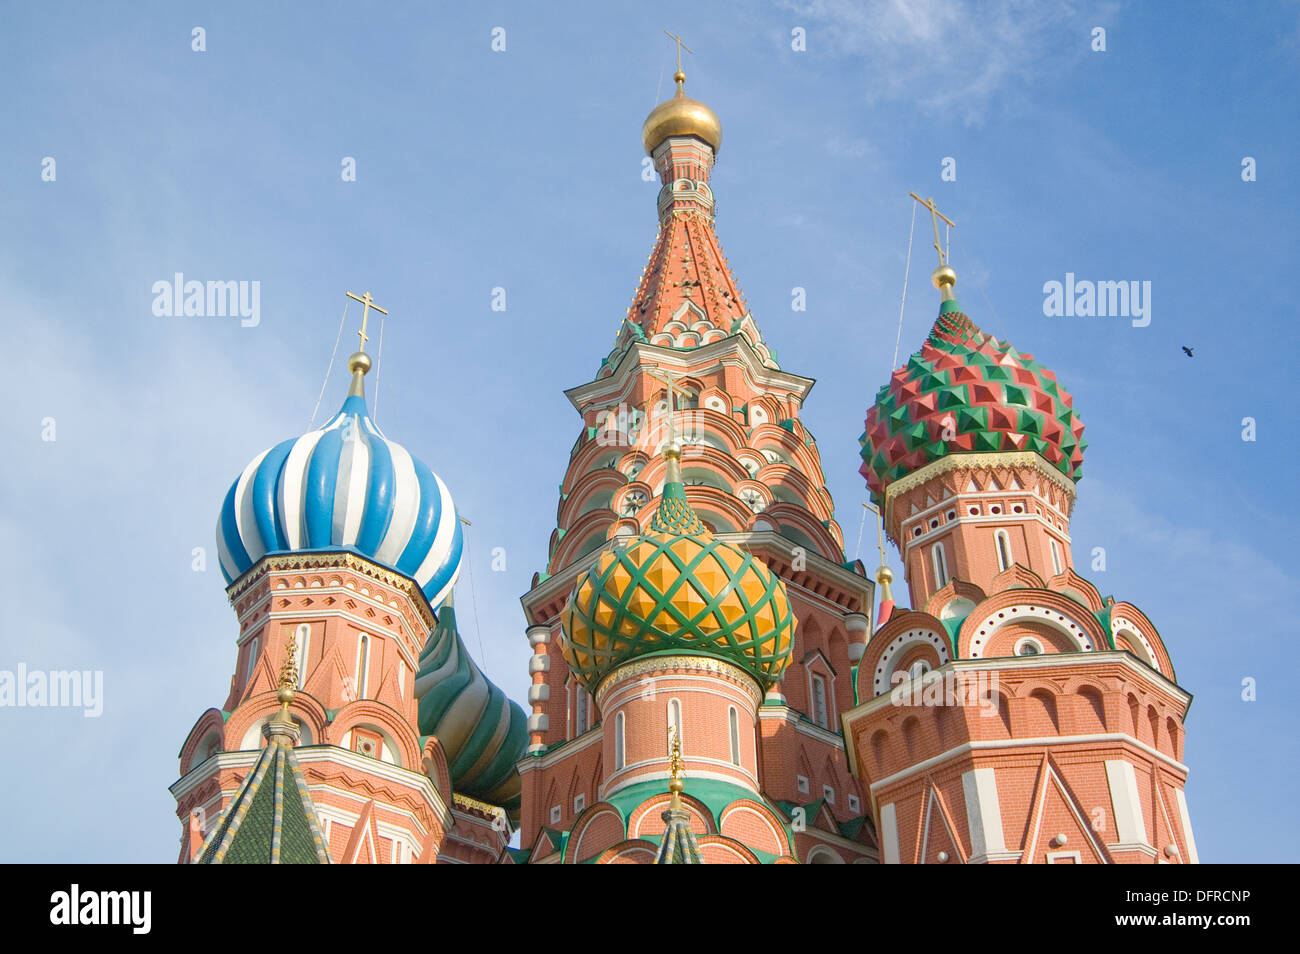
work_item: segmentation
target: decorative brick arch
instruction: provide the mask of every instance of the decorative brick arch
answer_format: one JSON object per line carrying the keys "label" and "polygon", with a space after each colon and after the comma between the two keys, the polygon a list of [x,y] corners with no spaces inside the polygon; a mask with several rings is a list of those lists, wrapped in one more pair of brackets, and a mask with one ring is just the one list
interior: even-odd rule
{"label": "decorative brick arch", "polygon": [[997,593],[975,609],[961,626],[958,635],[959,658],[967,659],[986,658],[982,655],[999,629],[1014,623],[1032,623],[1049,626],[1067,638],[1080,653],[1108,649],[1109,639],[1094,616],[1078,603],[1059,593],[1044,589],[1017,589]]}
{"label": "decorative brick arch", "polygon": [[603,856],[610,848],[623,842],[626,834],[622,817],[613,806],[605,802],[598,802],[584,811],[575,822],[564,852],[563,862],[567,864],[581,863],[598,855]]}
{"label": "decorative brick arch", "polygon": [[1046,581],[1036,573],[1019,563],[1013,563],[1009,568],[997,574],[990,583],[989,592],[999,594],[1006,590],[1021,589],[1046,590]]}
{"label": "decorative brick arch", "polygon": [[[640,838],[644,836],[658,836],[666,827],[660,816],[667,809],[670,798],[669,792],[661,792],[638,805],[629,816],[626,829],[630,838]],[[712,815],[704,803],[684,792],[681,796],[682,807],[689,813],[691,829],[698,834],[717,834],[717,829]]]}
{"label": "decorative brick arch", "polygon": [[606,850],[598,859],[597,864],[653,864],[657,856],[657,849],[653,843],[638,839],[631,839],[619,843]]}
{"label": "decorative brick arch", "polygon": [[421,763],[425,773],[430,779],[445,803],[451,804],[453,797],[452,782],[444,748],[437,736],[429,738],[425,743]]}
{"label": "decorative brick arch", "polygon": [[1047,583],[1048,588],[1057,591],[1071,591],[1083,597],[1089,609],[1095,612],[1101,611],[1105,604],[1099,592],[1091,582],[1079,575],[1071,568],[1067,567],[1062,573],[1052,577]]}
{"label": "decorative brick arch", "polygon": [[914,646],[928,646],[938,659],[938,665],[942,666],[951,660],[952,656],[946,630],[934,619],[926,614],[906,614],[916,618],[916,625],[902,629],[898,632],[874,653],[874,663],[870,669],[859,669],[859,684],[865,682],[864,676],[871,679],[871,699],[891,690],[891,679],[899,663]]}
{"label": "decorative brick arch", "polygon": [[1128,629],[1138,636],[1142,645],[1151,655],[1150,665],[1167,678],[1176,681],[1176,677],[1169,655],[1157,630],[1143,612],[1131,603],[1125,602],[1117,602],[1110,607],[1111,633],[1112,638],[1124,629]]}
{"label": "decorative brick arch", "polygon": [[422,764],[418,738],[410,725],[398,711],[382,703],[368,699],[360,699],[349,703],[336,712],[334,721],[330,724],[328,741],[337,745],[346,732],[360,725],[374,724],[385,730],[400,750],[393,753],[403,768],[412,769]]}
{"label": "decorative brick arch", "polygon": [[[249,698],[232,713],[225,723],[223,746],[226,751],[236,751],[241,749],[243,740],[253,726],[279,711],[280,705],[275,692],[263,692]],[[330,719],[323,706],[312,696],[302,691],[298,691],[290,707],[290,714],[306,726],[313,740],[319,742],[325,742]]]}
{"label": "decorative brick arch", "polygon": [[196,759],[195,757],[203,743],[214,733],[224,742],[223,736],[225,723],[221,711],[211,707],[200,716],[188,735],[180,753],[180,769],[181,775],[188,773],[195,765],[204,760],[206,756]]}
{"label": "decorative brick arch", "polygon": [[817,844],[810,848],[806,855],[804,864],[846,864],[844,858],[835,850],[825,844]]}
{"label": "decorative brick arch", "polygon": [[719,816],[719,829],[721,834],[765,853],[779,855],[788,853],[791,849],[786,830],[780,819],[771,809],[759,802],[751,799],[740,799],[725,807]]}
{"label": "decorative brick arch", "polygon": [[952,579],[944,586],[931,595],[921,610],[936,619],[942,619],[941,615],[944,608],[957,599],[965,599],[977,606],[987,598],[985,591],[975,584],[964,580]]}
{"label": "decorative brick arch", "polygon": [[760,864],[758,857],[743,844],[733,839],[720,835],[706,835],[697,839],[703,861],[707,864]]}

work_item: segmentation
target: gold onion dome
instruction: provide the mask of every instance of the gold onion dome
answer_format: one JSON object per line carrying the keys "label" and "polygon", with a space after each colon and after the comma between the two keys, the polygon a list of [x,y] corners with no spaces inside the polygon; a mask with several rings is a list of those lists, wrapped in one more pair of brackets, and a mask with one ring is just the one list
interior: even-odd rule
{"label": "gold onion dome", "polygon": [[674,96],[656,106],[647,117],[643,125],[642,138],[646,154],[653,154],[654,149],[670,137],[693,136],[706,142],[716,153],[720,147],[722,135],[720,122],[715,112],[708,105],[686,96],[684,90],[685,74],[679,70],[673,77],[677,87]]}
{"label": "gold onion dome", "polygon": [[779,680],[790,659],[795,621],[783,582],[760,559],[715,538],[689,505],[681,480],[677,450],[666,451],[668,469],[662,497],[649,528],[639,535],[614,540],[573,588],[562,614],[561,651],[574,677],[592,693],[606,675],[630,660],[655,655],[697,655],[722,659],[750,674],[764,691]]}

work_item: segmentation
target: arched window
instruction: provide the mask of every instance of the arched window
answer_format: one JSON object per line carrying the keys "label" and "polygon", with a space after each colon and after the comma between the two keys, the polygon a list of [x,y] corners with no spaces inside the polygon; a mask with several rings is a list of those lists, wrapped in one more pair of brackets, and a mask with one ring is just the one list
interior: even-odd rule
{"label": "arched window", "polygon": [[361,699],[368,697],[368,674],[370,666],[370,637],[363,633],[359,638],[356,678],[356,698]]}
{"label": "arched window", "polygon": [[995,533],[995,544],[999,569],[1003,571],[1009,569],[1012,564],[1011,549],[1009,537],[1005,530],[997,530]]}
{"label": "arched window", "polygon": [[617,712],[615,719],[614,759],[616,771],[625,768],[625,717],[623,712]]}
{"label": "arched window", "polygon": [[946,554],[942,543],[935,543],[931,551],[936,590],[940,589],[946,585],[949,580],[948,568],[946,561]]}
{"label": "arched window", "polygon": [[1055,539],[1049,539],[1051,556],[1055,574],[1059,575],[1063,570],[1060,551],[1059,547]]}
{"label": "arched window", "polygon": [[822,675],[813,672],[811,676],[812,700],[812,713],[813,721],[822,728],[828,728],[829,723],[827,705],[826,682]]}
{"label": "arched window", "polygon": [[310,625],[305,623],[298,626],[295,637],[297,648],[294,662],[298,675],[297,688],[301,689],[305,684],[307,673],[307,664],[309,656],[309,650],[311,631]]}
{"label": "arched window", "polygon": [[667,713],[669,725],[675,729],[679,740],[682,740],[682,730],[681,707],[680,701],[676,699],[669,700]]}
{"label": "arched window", "polygon": [[738,713],[734,706],[729,708],[730,755],[732,763],[736,765],[741,765],[740,755],[739,734]]}

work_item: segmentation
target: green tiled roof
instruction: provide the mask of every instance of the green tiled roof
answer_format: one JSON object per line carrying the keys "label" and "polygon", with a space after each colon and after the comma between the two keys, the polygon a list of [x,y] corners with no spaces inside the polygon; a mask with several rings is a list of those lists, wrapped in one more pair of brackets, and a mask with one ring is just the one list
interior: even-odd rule
{"label": "green tiled roof", "polygon": [[663,814],[668,823],[661,840],[654,864],[703,864],[698,843],[689,823],[690,814],[679,807],[666,810]]}
{"label": "green tiled roof", "polygon": [[292,747],[283,736],[273,734],[249,775],[244,779],[230,804],[200,850],[196,864],[304,864],[331,863],[328,851],[316,820],[316,812]]}

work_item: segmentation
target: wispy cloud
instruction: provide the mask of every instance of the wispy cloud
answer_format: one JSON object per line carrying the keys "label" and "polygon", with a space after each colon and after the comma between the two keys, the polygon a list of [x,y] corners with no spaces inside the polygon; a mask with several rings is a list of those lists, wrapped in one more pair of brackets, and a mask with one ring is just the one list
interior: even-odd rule
{"label": "wispy cloud", "polygon": [[809,28],[819,30],[810,41],[810,50],[823,43],[834,53],[866,60],[863,91],[869,101],[897,99],[917,104],[928,112],[955,115],[968,124],[979,123],[996,97],[1020,89],[1056,62],[1067,31],[1076,32],[1080,51],[1087,50],[1087,30],[1073,2],[988,4],[957,0],[780,0],[779,6],[807,19]]}

